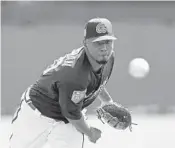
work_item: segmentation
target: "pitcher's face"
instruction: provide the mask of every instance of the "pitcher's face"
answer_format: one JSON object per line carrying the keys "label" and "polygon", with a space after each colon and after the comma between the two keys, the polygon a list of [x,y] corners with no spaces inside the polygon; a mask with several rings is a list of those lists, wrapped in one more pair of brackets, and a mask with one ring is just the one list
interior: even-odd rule
{"label": "pitcher's face", "polygon": [[112,53],[114,46],[114,40],[105,40],[93,42],[91,42],[95,39],[91,38],[93,39],[88,39],[85,41],[86,47],[87,47],[90,54],[93,59],[99,64],[106,64],[108,61]]}

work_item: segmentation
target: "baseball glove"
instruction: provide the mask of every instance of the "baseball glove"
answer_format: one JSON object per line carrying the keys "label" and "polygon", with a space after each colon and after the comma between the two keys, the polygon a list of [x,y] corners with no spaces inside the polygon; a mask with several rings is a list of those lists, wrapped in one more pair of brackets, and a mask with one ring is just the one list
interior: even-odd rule
{"label": "baseball glove", "polygon": [[97,112],[98,119],[100,119],[104,124],[105,122],[114,128],[117,129],[123,130],[127,128],[128,126],[131,132],[132,130],[132,126],[131,126],[132,124],[137,125],[136,123],[132,123],[132,120],[130,111],[124,107],[119,104],[115,103],[108,103],[110,104],[105,104],[100,107],[96,110]]}

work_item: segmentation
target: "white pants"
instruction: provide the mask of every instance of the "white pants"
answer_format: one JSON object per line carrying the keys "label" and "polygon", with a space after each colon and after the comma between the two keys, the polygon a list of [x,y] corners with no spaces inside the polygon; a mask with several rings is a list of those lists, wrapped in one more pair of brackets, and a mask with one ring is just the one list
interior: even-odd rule
{"label": "white pants", "polygon": [[46,143],[50,145],[50,148],[81,148],[83,147],[84,137],[82,133],[78,132],[74,126],[70,124],[71,123],[66,124],[62,121],[56,121],[50,118],[41,115],[39,111],[35,111],[31,109],[29,105],[24,101],[23,101],[21,105],[21,110],[18,112],[18,116],[12,125],[12,136],[10,142],[10,148],[42,148]]}

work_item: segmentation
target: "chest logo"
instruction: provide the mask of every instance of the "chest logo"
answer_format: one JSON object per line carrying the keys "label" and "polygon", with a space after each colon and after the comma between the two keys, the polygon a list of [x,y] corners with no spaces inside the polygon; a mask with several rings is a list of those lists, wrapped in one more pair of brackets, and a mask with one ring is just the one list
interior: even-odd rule
{"label": "chest logo", "polygon": [[85,91],[75,91],[73,92],[71,100],[75,103],[78,103],[85,98],[87,89],[83,90]]}

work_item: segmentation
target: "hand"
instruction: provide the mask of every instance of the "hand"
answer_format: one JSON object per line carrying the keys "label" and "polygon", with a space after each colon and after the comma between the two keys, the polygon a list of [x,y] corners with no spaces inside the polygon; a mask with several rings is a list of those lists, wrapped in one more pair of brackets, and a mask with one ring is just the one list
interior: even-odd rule
{"label": "hand", "polygon": [[91,135],[88,136],[89,140],[94,143],[96,143],[96,142],[100,137],[101,139],[101,130],[98,129],[93,127],[90,127]]}

